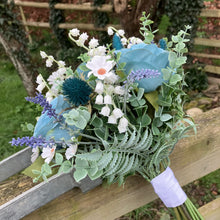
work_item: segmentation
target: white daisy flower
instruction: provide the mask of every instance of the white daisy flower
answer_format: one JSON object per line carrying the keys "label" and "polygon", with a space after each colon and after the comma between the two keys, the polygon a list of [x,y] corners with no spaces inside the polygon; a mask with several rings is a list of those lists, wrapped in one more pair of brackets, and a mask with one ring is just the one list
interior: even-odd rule
{"label": "white daisy flower", "polygon": [[77,28],[73,28],[75,29],[70,30],[70,34],[75,37],[79,36],[80,32]]}
{"label": "white daisy flower", "polygon": [[119,122],[118,128],[119,132],[119,133],[123,133],[127,131],[128,124],[128,120],[126,118],[122,117]]}
{"label": "white daisy flower", "polygon": [[109,116],[110,112],[110,108],[108,106],[104,106],[101,110],[100,114],[104,116]]}
{"label": "white daisy flower", "polygon": [[112,104],[112,97],[110,95],[106,95],[104,98],[104,104]]}
{"label": "white daisy flower", "polygon": [[96,96],[96,99],[95,104],[103,104],[103,96],[100,94]]}
{"label": "white daisy flower", "polygon": [[104,86],[102,82],[100,81],[101,80],[97,81],[95,89],[95,92],[99,93],[97,94],[102,94],[104,90]]}
{"label": "white daisy flower", "polygon": [[108,56],[95,56],[86,64],[87,68],[91,70],[88,74],[89,77],[92,74],[97,77],[101,80],[105,79],[109,74],[110,76],[110,72],[114,65],[114,61],[108,61]]}
{"label": "white daisy flower", "polygon": [[122,111],[120,110],[122,109],[116,108],[115,108],[112,113],[115,117],[116,119],[120,118],[124,115]]}
{"label": "white daisy flower", "polygon": [[39,154],[39,148],[37,147],[33,148],[32,149],[31,162],[34,163],[34,161],[38,158]]}
{"label": "white daisy flower", "polygon": [[89,48],[96,48],[99,44],[97,39],[93,38],[92,38],[89,43]]}
{"label": "white daisy flower", "polygon": [[68,160],[73,157],[76,153],[78,147],[75,143],[75,145],[69,145],[69,146],[66,151],[65,154],[67,160]]}
{"label": "white daisy flower", "polygon": [[45,162],[49,164],[53,158],[55,154],[55,152],[56,146],[53,146],[52,148],[48,146],[44,148],[43,148],[41,156],[44,160],[45,158]]}

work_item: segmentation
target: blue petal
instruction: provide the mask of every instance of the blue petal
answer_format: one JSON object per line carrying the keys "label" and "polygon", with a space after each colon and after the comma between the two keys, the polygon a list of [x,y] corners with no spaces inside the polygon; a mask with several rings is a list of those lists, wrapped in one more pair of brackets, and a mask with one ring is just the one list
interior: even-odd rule
{"label": "blue petal", "polygon": [[[51,118],[45,113],[44,113],[39,118],[35,127],[34,134],[33,136],[36,137],[42,136],[48,140],[53,137],[57,141],[62,140],[64,137],[65,141],[69,141],[71,138],[67,129],[63,129],[61,128],[61,124],[55,121],[54,117],[51,117]],[[61,95],[60,95],[51,101],[52,107],[52,108],[56,109],[56,113],[58,114],[65,109],[69,108],[71,106],[63,99],[65,98]],[[76,130],[76,127],[74,126],[67,126],[67,128],[69,128],[72,130]],[[64,120],[63,118],[61,122],[64,124]],[[62,113],[66,113],[71,110],[69,110]]]}
{"label": "blue petal", "polygon": [[116,34],[114,34],[113,39],[113,48],[117,50],[119,50],[123,48],[123,45],[122,45],[120,37]]}

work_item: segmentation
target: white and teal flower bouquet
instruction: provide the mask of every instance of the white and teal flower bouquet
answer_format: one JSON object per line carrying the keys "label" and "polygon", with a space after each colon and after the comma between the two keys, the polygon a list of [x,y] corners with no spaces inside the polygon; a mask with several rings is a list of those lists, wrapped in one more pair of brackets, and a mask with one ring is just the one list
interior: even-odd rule
{"label": "white and teal flower bouquet", "polygon": [[[140,32],[144,39],[132,37],[127,39],[123,30],[117,30],[111,27],[107,28],[109,35],[113,35],[113,43],[105,46],[100,46],[97,39],[92,38],[87,45],[88,37],[86,33],[80,34],[79,29],[74,29],[69,32],[69,38],[80,47],[82,47],[87,51],[78,58],[83,62],[74,70],[70,67],[66,67],[64,61],[56,61],[52,56],[48,56],[45,52],[41,52],[42,58],[46,59],[46,66],[50,68],[55,62],[58,66],[57,71],[53,72],[46,81],[40,74],[37,78],[38,90],[36,97],[26,99],[42,106],[43,111],[36,124],[33,136],[15,139],[11,140],[11,145],[25,145],[33,147],[32,162],[41,158],[44,162],[39,170],[32,170],[35,175],[34,181],[37,182],[41,178],[45,179],[58,167],[58,173],[74,171],[73,175],[77,183],[87,176],[92,180],[99,178],[103,178],[110,184],[118,182],[121,186],[129,175],[138,174],[151,183],[155,190],[166,206],[174,208],[177,219],[203,219],[199,213],[182,190],[169,167],[170,162],[169,157],[179,139],[186,137],[188,130],[195,127],[192,121],[186,117],[183,111],[183,103],[182,99],[185,94],[182,88],[185,83],[183,65],[186,61],[184,54],[187,50],[186,46],[188,25],[185,31],[181,30],[171,41],[161,39],[157,45],[154,41],[154,35],[156,31],[152,32],[150,26],[153,22],[142,13]],[[46,95],[41,95],[44,90]]]}

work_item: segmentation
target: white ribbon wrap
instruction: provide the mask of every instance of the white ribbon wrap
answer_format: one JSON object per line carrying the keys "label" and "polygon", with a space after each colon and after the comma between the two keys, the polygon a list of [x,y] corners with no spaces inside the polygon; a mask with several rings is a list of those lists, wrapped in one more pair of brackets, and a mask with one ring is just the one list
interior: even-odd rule
{"label": "white ribbon wrap", "polygon": [[182,189],[174,175],[174,174],[170,168],[168,166],[167,169],[159,175],[150,181],[156,193],[166,206],[167,207],[176,207],[183,204],[186,201],[187,197],[185,193]]}

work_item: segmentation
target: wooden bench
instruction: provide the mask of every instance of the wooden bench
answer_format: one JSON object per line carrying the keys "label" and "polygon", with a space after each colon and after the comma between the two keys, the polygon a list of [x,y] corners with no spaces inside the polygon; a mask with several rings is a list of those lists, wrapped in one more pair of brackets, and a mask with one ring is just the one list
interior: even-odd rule
{"label": "wooden bench", "polygon": [[[156,199],[157,197],[153,191],[152,186],[141,177],[139,176],[130,176],[127,180],[124,186],[119,188],[117,184],[109,186],[96,184],[100,186],[98,186],[92,190],[86,193],[82,193],[80,189],[74,188],[66,192],[50,202],[23,218],[25,220],[54,219],[58,220],[60,219],[89,220],[93,219],[98,220],[112,220],[142,206]],[[179,142],[171,156],[171,166],[177,178],[182,186],[191,182],[220,168],[220,115],[220,108],[217,108],[201,114],[195,118],[195,121],[198,126],[198,133],[196,137],[190,137]],[[208,220],[215,219],[208,216],[217,216],[220,220],[220,203],[218,199],[201,208],[201,212]],[[35,196],[33,200],[29,197],[30,207],[32,202],[36,200],[38,196]],[[21,205],[17,211],[16,206],[14,212],[20,212],[20,216],[23,210],[20,211]],[[5,219],[1,217],[3,210],[0,205],[0,219]],[[22,194],[13,200],[15,201],[23,196]],[[51,195],[44,194],[44,198]],[[91,186],[91,181],[86,184]],[[210,210],[213,210],[210,215]],[[20,219],[18,218],[10,218],[13,219]]]}

